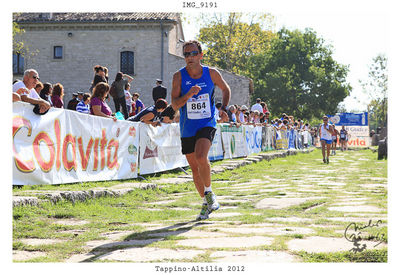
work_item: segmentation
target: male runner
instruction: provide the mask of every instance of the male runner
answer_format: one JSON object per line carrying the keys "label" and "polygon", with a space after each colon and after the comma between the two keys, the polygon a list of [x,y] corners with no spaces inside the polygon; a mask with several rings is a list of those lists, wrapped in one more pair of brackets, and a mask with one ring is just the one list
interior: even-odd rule
{"label": "male runner", "polygon": [[[332,142],[332,136],[334,133],[332,125],[328,124],[328,117],[324,115],[323,120],[323,124],[320,125],[319,132],[321,143],[323,159],[323,162],[329,164],[330,149]],[[326,149],[326,155],[325,152],[325,147]]]}
{"label": "male runner", "polygon": [[184,43],[183,48],[183,54],[185,58],[186,66],[177,71],[173,76],[171,96],[173,105],[180,109],[180,127],[182,152],[186,157],[192,171],[193,181],[200,196],[203,200],[201,211],[196,220],[208,219],[210,213],[218,209],[219,205],[211,188],[211,170],[208,155],[216,130],[216,110],[214,98],[215,85],[221,89],[223,98],[222,102],[224,110],[229,103],[231,91],[229,87],[221,75],[216,69],[203,66],[201,63],[203,56],[201,45],[198,41],[192,40]]}

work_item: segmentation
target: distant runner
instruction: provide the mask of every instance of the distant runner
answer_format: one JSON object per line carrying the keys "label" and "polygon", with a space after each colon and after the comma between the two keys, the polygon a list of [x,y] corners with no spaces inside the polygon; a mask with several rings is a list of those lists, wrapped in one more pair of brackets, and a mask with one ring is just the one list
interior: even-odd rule
{"label": "distant runner", "polygon": [[[328,117],[324,115],[323,120],[323,124],[320,125],[319,132],[321,143],[322,150],[323,162],[329,164],[330,148],[331,148],[332,140],[332,134],[334,133],[332,125],[328,124]],[[326,149],[326,154],[325,152]]]}
{"label": "distant runner", "polygon": [[334,124],[332,124],[333,129],[332,140],[332,155],[336,155],[337,140],[338,138],[339,131],[336,129]]}
{"label": "distant runner", "polygon": [[343,150],[347,149],[347,147],[348,133],[345,129],[344,125],[342,125],[342,129],[340,131],[340,141],[341,151],[345,151]]}

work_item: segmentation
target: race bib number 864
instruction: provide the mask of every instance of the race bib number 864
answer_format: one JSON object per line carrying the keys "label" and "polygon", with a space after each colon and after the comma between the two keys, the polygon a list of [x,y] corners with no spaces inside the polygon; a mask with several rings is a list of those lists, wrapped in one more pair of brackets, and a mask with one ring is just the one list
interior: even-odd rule
{"label": "race bib number 864", "polygon": [[187,114],[189,119],[197,119],[210,118],[211,116],[211,110],[210,105],[209,94],[205,94],[201,95],[196,98],[190,98],[187,102],[187,106],[186,104],[187,110]]}

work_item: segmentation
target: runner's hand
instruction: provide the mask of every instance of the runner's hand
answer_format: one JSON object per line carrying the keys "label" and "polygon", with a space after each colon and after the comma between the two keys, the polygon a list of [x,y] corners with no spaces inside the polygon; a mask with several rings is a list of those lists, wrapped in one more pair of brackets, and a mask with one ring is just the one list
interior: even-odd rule
{"label": "runner's hand", "polygon": [[195,85],[191,87],[189,91],[189,93],[191,93],[193,95],[197,95],[201,89],[201,87],[197,85]]}

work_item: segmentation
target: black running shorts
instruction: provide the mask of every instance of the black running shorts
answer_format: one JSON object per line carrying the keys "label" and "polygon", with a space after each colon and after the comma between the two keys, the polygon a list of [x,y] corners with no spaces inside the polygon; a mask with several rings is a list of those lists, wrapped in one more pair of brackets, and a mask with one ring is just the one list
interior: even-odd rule
{"label": "black running shorts", "polygon": [[204,127],[197,131],[195,136],[182,138],[181,139],[182,154],[189,154],[194,152],[195,148],[196,141],[201,138],[205,138],[209,139],[212,144],[215,135],[216,129],[212,127]]}

